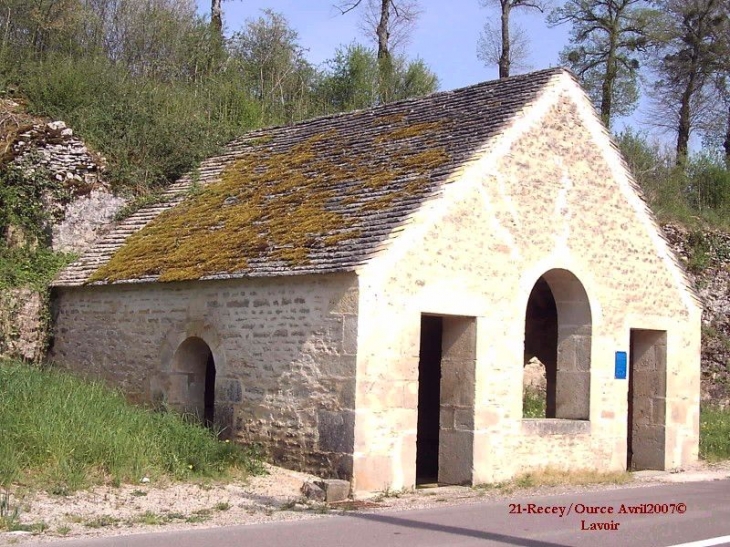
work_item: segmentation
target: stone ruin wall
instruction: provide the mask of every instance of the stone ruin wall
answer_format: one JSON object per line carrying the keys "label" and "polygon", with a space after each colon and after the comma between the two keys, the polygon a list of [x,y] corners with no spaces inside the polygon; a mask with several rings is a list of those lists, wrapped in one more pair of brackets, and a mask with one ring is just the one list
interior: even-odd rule
{"label": "stone ruin wall", "polygon": [[[53,221],[45,228],[48,233],[50,245],[54,251],[81,254],[104,232],[127,201],[123,198],[113,195],[104,179],[105,159],[88,148],[63,121],[45,121],[23,113],[20,104],[2,99],[0,110],[4,113],[3,124],[0,130],[5,149],[0,160],[7,165],[18,167],[30,177],[41,169],[63,186],[65,197],[61,202],[49,193],[45,196],[42,204]],[[31,362],[44,360],[48,335],[47,292],[26,287],[0,290],[0,356],[16,358]],[[4,236],[6,245],[11,247],[36,244],[27,238],[20,228],[9,226]]]}
{"label": "stone ruin wall", "polygon": [[48,198],[44,204],[54,218],[60,219],[51,226],[51,246],[56,251],[79,253],[85,251],[106,228],[120,209],[127,203],[125,199],[113,195],[103,177],[106,166],[105,159],[88,148],[62,120],[43,123],[37,123],[16,135],[15,142],[11,145],[12,157],[10,163],[17,166],[30,175],[39,170],[44,170],[54,179],[64,185],[68,192],[68,202],[60,203]]}

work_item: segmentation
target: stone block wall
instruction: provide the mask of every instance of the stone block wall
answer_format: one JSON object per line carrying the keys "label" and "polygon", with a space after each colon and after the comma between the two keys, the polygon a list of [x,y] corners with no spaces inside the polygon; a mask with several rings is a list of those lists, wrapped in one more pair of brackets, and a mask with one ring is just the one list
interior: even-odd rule
{"label": "stone block wall", "polygon": [[135,401],[157,404],[183,391],[173,384],[182,376],[176,370],[176,353],[184,341],[199,337],[210,348],[215,364],[215,415],[219,426],[228,428],[228,436],[245,443],[260,442],[278,464],[335,478],[350,478],[355,406],[355,357],[357,330],[357,292],[355,276],[335,275],[315,278],[306,276],[284,279],[254,279],[163,284],[137,284],[57,290],[54,302],[56,340],[50,355],[55,362],[122,388]]}

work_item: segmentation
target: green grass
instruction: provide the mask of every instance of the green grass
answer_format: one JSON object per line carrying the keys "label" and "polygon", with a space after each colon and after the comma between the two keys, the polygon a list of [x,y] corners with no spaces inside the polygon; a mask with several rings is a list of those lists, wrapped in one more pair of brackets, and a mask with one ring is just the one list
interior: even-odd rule
{"label": "green grass", "polygon": [[523,391],[523,418],[546,418],[546,399],[545,394],[538,391],[532,388],[526,387]]}
{"label": "green grass", "polygon": [[105,483],[135,483],[145,476],[155,481],[161,478],[185,480],[203,477],[223,478],[232,474],[239,475],[261,471],[261,462],[256,450],[217,440],[211,431],[190,423],[175,413],[155,412],[128,404],[120,393],[111,390],[98,383],[85,382],[67,373],[25,365],[17,362],[0,360],[0,429],[2,436],[0,447],[0,485],[21,484],[45,489],[62,494],[94,484]]}
{"label": "green grass", "polygon": [[730,409],[723,409],[711,407],[701,408],[700,423],[700,457],[711,462],[730,459]]}

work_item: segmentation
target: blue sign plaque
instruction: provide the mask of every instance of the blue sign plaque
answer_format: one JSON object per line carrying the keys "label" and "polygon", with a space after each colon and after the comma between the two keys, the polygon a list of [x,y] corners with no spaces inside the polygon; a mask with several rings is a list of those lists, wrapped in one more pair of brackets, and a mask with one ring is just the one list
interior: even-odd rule
{"label": "blue sign plaque", "polygon": [[627,379],[627,353],[624,351],[615,351],[615,379]]}

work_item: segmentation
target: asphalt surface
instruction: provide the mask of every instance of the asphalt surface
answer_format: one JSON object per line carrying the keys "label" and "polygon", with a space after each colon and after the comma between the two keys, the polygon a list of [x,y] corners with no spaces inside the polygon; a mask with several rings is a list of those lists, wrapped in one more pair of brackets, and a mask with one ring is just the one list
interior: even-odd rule
{"label": "asphalt surface", "polygon": [[634,546],[649,547],[730,545],[730,479],[707,482],[686,483],[537,497],[514,498],[500,501],[480,502],[418,510],[362,512],[311,520],[182,531],[174,531],[90,539],[43,543],[44,547],[237,547],[241,546],[272,547],[367,547],[520,546],[524,547],[607,546]]}

